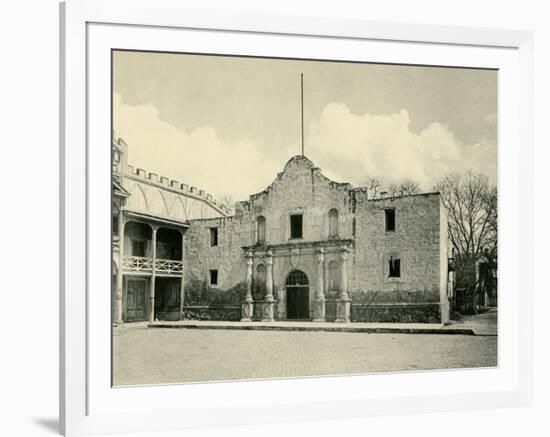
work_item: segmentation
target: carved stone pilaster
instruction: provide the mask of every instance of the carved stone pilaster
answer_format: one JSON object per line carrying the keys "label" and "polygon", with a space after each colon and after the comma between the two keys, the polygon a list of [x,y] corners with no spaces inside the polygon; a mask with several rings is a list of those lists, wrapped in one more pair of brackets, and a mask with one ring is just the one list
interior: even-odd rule
{"label": "carved stone pilaster", "polygon": [[273,259],[271,250],[268,250],[266,254],[266,266],[267,264],[266,273],[266,295],[265,297],[266,301],[274,301],[273,288]]}
{"label": "carved stone pilaster", "polygon": [[248,251],[245,256],[247,268],[246,279],[247,290],[244,302],[242,302],[241,311],[241,321],[251,321],[253,314],[253,308],[252,285],[252,275],[253,259],[253,255],[252,251]]}
{"label": "carved stone pilaster", "polygon": [[349,299],[348,291],[347,270],[347,263],[349,250],[345,244],[341,250],[340,255],[341,261],[340,265],[341,269],[340,280],[340,290],[339,299],[345,300]]}
{"label": "carved stone pilaster", "polygon": [[345,323],[350,322],[350,318],[351,300],[348,293],[347,268],[347,263],[349,250],[345,244],[341,250],[340,256],[341,260],[340,292],[339,296],[336,302],[336,322]]}
{"label": "carved stone pilaster", "polygon": [[316,290],[313,304],[314,322],[325,322],[325,312],[324,279],[325,275],[324,270],[324,249],[320,248],[317,254],[317,286]]}

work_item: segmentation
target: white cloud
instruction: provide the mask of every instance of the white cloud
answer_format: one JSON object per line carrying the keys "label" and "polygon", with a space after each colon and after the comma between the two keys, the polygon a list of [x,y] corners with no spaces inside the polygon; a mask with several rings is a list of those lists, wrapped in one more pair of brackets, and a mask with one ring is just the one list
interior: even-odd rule
{"label": "white cloud", "polygon": [[115,94],[114,105],[114,125],[115,135],[123,139],[129,146],[129,160],[130,164],[197,187],[211,193],[218,198],[225,194],[230,194],[237,200],[247,199],[248,195],[261,190],[271,183],[277,172],[281,170],[285,162],[275,162],[261,155],[254,143],[248,142],[223,142],[213,128],[206,126],[194,128],[190,133],[179,130],[170,124],[159,119],[159,110],[151,104],[137,106],[133,106],[122,103],[119,95]]}
{"label": "white cloud", "polygon": [[[388,181],[408,177],[419,181],[426,191],[441,177],[452,171],[477,170],[489,175],[492,181],[496,181],[496,146],[492,144],[477,144],[465,146],[458,141],[448,127],[435,122],[419,133],[411,132],[409,116],[406,110],[390,115],[353,114],[346,105],[331,103],[324,108],[318,121],[310,125],[306,135],[306,155],[321,168],[327,177],[360,185],[367,175],[381,175]],[[115,134],[124,139],[129,146],[129,164],[204,189],[217,197],[230,193],[236,200],[245,200],[251,194],[262,190],[270,184],[296,149],[296,144],[274,146],[247,141],[228,142],[212,127],[204,126],[185,132],[160,119],[158,109],[152,104],[133,106],[122,103],[119,95],[115,93],[114,124]],[[268,153],[259,151],[272,150]]]}
{"label": "white cloud", "polygon": [[311,125],[307,138],[307,154],[322,168],[324,173],[342,181],[348,181],[355,185],[360,185],[367,175],[383,176],[388,182],[406,177],[419,181],[424,189],[428,190],[445,174],[470,170],[478,171],[488,175],[492,181],[496,181],[496,145],[483,143],[465,146],[458,141],[448,127],[435,122],[419,133],[411,131],[409,115],[405,109],[391,115],[353,114],[345,104],[331,103],[324,108],[319,121]]}

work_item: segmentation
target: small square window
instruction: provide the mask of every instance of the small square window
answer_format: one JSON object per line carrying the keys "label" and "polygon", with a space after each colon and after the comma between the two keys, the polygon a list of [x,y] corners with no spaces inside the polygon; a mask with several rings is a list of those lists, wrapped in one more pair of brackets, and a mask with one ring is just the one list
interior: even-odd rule
{"label": "small square window", "polygon": [[211,247],[216,246],[218,246],[218,228],[210,228],[210,245]]}
{"label": "small square window", "polygon": [[218,270],[209,270],[209,275],[210,285],[218,285]]}
{"label": "small square window", "polygon": [[392,278],[400,278],[400,259],[391,257],[389,261],[389,277]]}
{"label": "small square window", "polygon": [[303,224],[303,216],[300,214],[290,215],[291,239],[298,239],[303,238],[302,226]]}
{"label": "small square window", "polygon": [[386,209],[385,212],[385,230],[388,231],[395,231],[395,209]]}

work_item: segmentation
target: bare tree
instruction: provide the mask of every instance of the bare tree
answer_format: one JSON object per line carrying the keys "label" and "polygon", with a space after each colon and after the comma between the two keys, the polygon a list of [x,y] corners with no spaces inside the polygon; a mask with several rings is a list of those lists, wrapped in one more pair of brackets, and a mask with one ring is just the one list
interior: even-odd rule
{"label": "bare tree", "polygon": [[225,194],[224,194],[218,198],[219,202],[227,207],[230,214],[233,215],[235,211],[235,202],[233,196],[227,193]]}
{"label": "bare tree", "polygon": [[376,176],[368,176],[365,181],[365,185],[368,190],[368,195],[370,199],[375,199],[379,198],[380,194],[383,189],[384,182],[382,177]]}
{"label": "bare tree", "polygon": [[491,257],[495,257],[497,255],[498,239],[498,195],[496,186],[490,186],[490,188],[484,197],[483,200],[484,207],[488,214],[487,233],[488,234],[485,248],[489,253]]}
{"label": "bare tree", "polygon": [[497,221],[498,217],[497,202],[497,187],[489,183],[488,178],[484,175],[468,172],[464,174],[453,173],[447,176],[433,188],[440,193],[443,204],[448,211],[449,237],[454,250],[454,262],[457,280],[457,286],[468,287],[476,287],[475,268],[475,263],[483,253],[493,258],[497,252]]}
{"label": "bare tree", "polygon": [[449,233],[451,241],[457,253],[463,255],[478,256],[486,247],[490,252],[496,249],[497,203],[497,188],[489,183],[488,178],[484,175],[468,172],[464,174],[454,173],[446,177],[433,188],[440,192],[442,201],[449,213]]}
{"label": "bare tree", "polygon": [[420,192],[420,187],[419,183],[411,179],[403,179],[396,183],[391,184],[388,188],[389,195],[392,197],[399,197],[416,194]]}

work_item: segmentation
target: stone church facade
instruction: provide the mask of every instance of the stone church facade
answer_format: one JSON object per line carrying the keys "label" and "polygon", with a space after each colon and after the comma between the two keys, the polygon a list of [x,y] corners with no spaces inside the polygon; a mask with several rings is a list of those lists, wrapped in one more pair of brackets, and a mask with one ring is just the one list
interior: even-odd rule
{"label": "stone church facade", "polygon": [[[295,156],[289,160],[270,186],[245,201],[237,202],[233,215],[207,195],[190,197],[202,203],[199,216],[173,216],[169,207],[155,211],[142,212],[140,219],[169,220],[163,225],[179,232],[179,236],[165,232],[164,241],[177,241],[182,251],[177,251],[179,285],[174,288],[171,307],[159,304],[157,286],[148,282],[148,320],[176,319],[264,321],[295,320],[350,322],[445,322],[449,318],[447,217],[438,192],[370,200],[366,188],[330,181],[306,156]],[[125,321],[121,315],[128,300],[123,281],[118,278],[119,321]],[[124,217],[135,218],[126,198],[120,208]],[[179,187],[174,194],[185,196],[193,194],[174,181]],[[138,179],[139,171],[130,170],[131,180]],[[123,180],[121,188],[131,195]],[[152,269],[145,274],[159,274]],[[154,189],[163,189],[161,183]]]}

